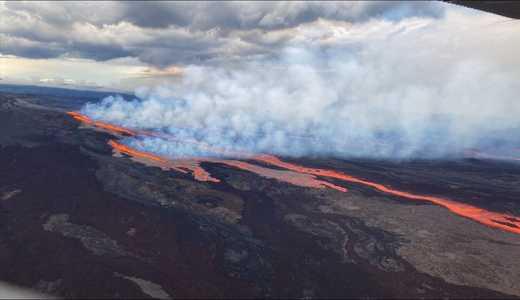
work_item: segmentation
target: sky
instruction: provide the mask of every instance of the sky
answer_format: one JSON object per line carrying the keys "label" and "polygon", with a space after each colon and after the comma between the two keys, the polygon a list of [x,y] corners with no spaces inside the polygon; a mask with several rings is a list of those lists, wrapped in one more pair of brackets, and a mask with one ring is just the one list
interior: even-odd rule
{"label": "sky", "polygon": [[501,24],[504,18],[440,2],[293,2],[146,2],[66,2],[0,1],[0,78],[5,82],[94,87],[132,91],[138,87],[162,84],[178,80],[184,67],[196,65],[216,65],[230,68],[248,61],[270,60],[279,56],[289,47],[302,47],[345,50],[374,39],[381,39],[436,22],[446,22],[452,12],[472,16],[459,23],[453,21],[453,26],[467,26],[471,37],[471,28],[490,26],[500,27],[504,30],[519,24],[512,22]]}

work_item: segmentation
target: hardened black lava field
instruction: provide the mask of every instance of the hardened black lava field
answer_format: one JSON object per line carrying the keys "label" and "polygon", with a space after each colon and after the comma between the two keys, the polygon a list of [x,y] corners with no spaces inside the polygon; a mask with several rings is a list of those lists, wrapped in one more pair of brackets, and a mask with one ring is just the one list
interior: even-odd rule
{"label": "hardened black lava field", "polygon": [[[224,297],[228,298],[279,297],[304,298],[344,297],[377,298],[381,297],[408,298],[499,298],[520,297],[520,235],[485,225],[453,213],[444,207],[387,194],[361,184],[347,183],[324,177],[319,179],[349,188],[347,192],[324,188],[312,188],[293,185],[215,162],[203,162],[202,166],[221,182],[200,182],[190,175],[145,164],[125,155],[116,155],[107,143],[114,135],[74,121],[66,112],[80,107],[84,103],[47,96],[1,93],[0,99],[0,280],[49,294],[66,297],[181,298]],[[444,197],[490,211],[520,216],[520,164],[475,158],[452,160],[394,162],[371,160],[342,160],[330,158],[283,158],[291,163],[334,170],[412,193]]]}

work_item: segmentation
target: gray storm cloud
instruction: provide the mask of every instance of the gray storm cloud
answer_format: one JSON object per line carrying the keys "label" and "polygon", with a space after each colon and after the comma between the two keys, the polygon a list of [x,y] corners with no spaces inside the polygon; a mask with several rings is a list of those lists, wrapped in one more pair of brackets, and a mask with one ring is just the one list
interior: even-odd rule
{"label": "gray storm cloud", "polygon": [[[461,155],[467,148],[498,147],[509,148],[520,145],[520,101],[520,61],[517,54],[520,44],[518,27],[503,26],[492,17],[476,22],[475,15],[453,13],[441,21],[407,20],[399,22],[375,21],[369,24],[353,26],[345,37],[338,37],[333,43],[302,45],[297,43],[285,48],[276,59],[258,59],[231,67],[217,66],[188,66],[183,71],[183,78],[175,85],[139,88],[135,100],[127,101],[119,97],[109,97],[98,103],[88,103],[81,111],[93,118],[133,128],[143,128],[168,132],[184,139],[195,139],[219,148],[294,156],[313,155],[330,155],[344,157],[408,158],[423,157],[431,158]],[[140,149],[173,157],[196,155],[211,155],[191,144],[184,144],[157,138],[129,138],[124,142]]]}
{"label": "gray storm cloud", "polygon": [[218,59],[223,60],[257,54],[270,54],[273,49],[283,47],[283,39],[279,39],[280,43],[271,42],[267,45],[250,36],[268,34],[314,22],[321,19],[358,23],[366,22],[375,18],[398,20],[416,16],[434,18],[442,17],[446,5],[433,2],[368,1],[338,2],[244,2],[240,1],[224,2],[194,2],[146,1],[114,2],[96,1],[70,2],[0,1],[0,53],[32,58],[51,58],[62,57],[83,58],[101,61],[127,57],[133,57],[153,66],[166,67],[172,64],[194,64]]}

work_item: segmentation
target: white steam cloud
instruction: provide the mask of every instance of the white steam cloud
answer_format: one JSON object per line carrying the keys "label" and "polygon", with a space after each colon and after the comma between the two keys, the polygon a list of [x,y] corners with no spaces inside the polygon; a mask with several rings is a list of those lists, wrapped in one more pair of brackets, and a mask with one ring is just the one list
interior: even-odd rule
{"label": "white steam cloud", "polygon": [[[179,83],[166,86],[137,89],[135,100],[127,101],[119,97],[109,97],[98,103],[87,104],[81,111],[92,118],[134,128],[143,128],[164,131],[185,139],[195,139],[219,148],[295,156],[310,155],[332,155],[342,157],[376,157],[380,158],[443,157],[460,155],[465,149],[483,147],[509,147],[520,145],[520,24],[508,22],[503,18],[486,14],[470,14],[453,11],[440,20],[413,18],[395,22],[377,20],[357,25],[318,22],[314,29],[302,28],[277,59],[260,59],[231,66],[187,66]],[[191,144],[178,143],[158,138],[130,138],[125,142],[144,150],[174,157],[196,155],[211,155]]]}

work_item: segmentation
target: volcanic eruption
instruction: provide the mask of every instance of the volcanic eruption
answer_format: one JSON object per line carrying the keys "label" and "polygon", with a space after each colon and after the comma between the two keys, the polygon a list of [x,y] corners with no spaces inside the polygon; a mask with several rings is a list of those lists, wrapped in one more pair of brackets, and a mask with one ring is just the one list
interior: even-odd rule
{"label": "volcanic eruption", "polygon": [[[520,234],[520,218],[512,215],[489,211],[475,206],[440,197],[416,194],[391,188],[381,184],[359,178],[334,170],[311,168],[283,161],[279,158],[273,155],[248,153],[240,152],[241,158],[246,158],[251,161],[255,161],[274,166],[283,170],[272,169],[239,160],[208,157],[193,157],[178,159],[172,159],[144,151],[138,150],[113,140],[107,142],[116,152],[125,154],[143,162],[184,173],[191,172],[196,180],[220,183],[220,179],[212,177],[210,173],[201,167],[201,163],[206,162],[221,164],[254,173],[264,177],[273,179],[299,186],[314,188],[322,188],[327,187],[342,192],[348,192],[347,188],[326,181],[318,178],[330,178],[348,183],[358,184],[369,187],[384,193],[415,201],[424,201],[444,207],[455,214],[475,221],[485,225],[513,233]],[[94,121],[78,112],[67,112],[73,118],[87,125],[108,131],[116,135],[143,136],[164,136],[182,144],[183,140],[171,135],[129,129],[103,122]],[[187,143],[195,144],[220,155],[229,155],[229,153],[217,148],[212,148],[203,143],[199,143],[195,140],[188,140]]]}
{"label": "volcanic eruption", "polygon": [[182,2],[155,1],[143,3],[111,2],[76,4],[0,2],[0,182],[0,281],[63,298],[251,299],[268,298],[508,299],[520,296],[520,145],[520,24],[504,17],[441,1],[407,2],[359,1],[347,2]]}

